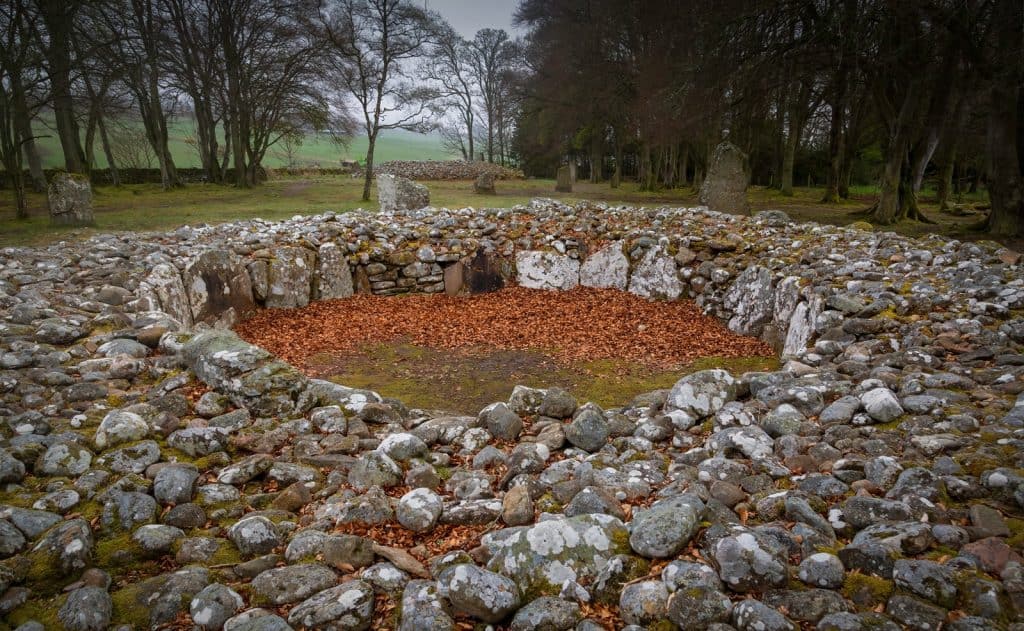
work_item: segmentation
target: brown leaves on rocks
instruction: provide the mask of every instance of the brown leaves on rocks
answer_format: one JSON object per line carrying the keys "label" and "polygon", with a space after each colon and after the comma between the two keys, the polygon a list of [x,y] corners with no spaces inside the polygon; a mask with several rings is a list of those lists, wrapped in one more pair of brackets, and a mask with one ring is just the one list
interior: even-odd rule
{"label": "brown leaves on rocks", "polygon": [[700,357],[715,356],[729,357],[772,356],[772,349],[759,340],[734,334],[712,317],[706,316],[690,301],[660,302],[646,300],[625,292],[580,287],[564,292],[549,292],[513,287],[498,292],[468,297],[452,297],[441,295],[414,295],[395,298],[359,295],[344,299],[317,302],[301,309],[263,311],[237,327],[239,336],[304,369],[315,354],[348,352],[366,344],[405,341],[422,346],[451,350],[490,346],[503,350],[541,349],[563,362],[595,360],[628,360],[665,368],[682,365]]}

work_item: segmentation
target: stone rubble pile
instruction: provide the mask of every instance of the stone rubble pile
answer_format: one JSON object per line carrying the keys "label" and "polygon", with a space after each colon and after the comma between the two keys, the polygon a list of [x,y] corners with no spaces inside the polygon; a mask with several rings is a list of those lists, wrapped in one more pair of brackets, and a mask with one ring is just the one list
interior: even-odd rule
{"label": "stone rubble pile", "polygon": [[476,180],[480,175],[488,174],[499,180],[524,179],[522,171],[483,161],[404,161],[398,160],[385,162],[375,167],[375,174],[391,174],[414,180]]}
{"label": "stone rubble pile", "polygon": [[[779,211],[746,218],[693,209],[636,209],[537,201],[508,210],[325,214],[276,223],[255,220],[155,234],[105,235],[80,243],[0,250],[0,614],[9,629],[143,629],[173,624],[234,631],[300,629],[454,629],[466,621],[512,629],[600,629],[610,610],[622,629],[749,629],[1024,629],[1024,311],[1024,284],[1018,255],[991,245],[792,223]],[[471,417],[413,409],[378,394],[308,377],[224,328],[260,308],[293,307],[354,292],[469,292],[514,282],[551,291],[586,285],[617,288],[655,299],[692,298],[734,330],[772,342],[787,361],[778,372],[735,374],[714,368],[684,376],[673,386],[603,410],[562,390],[521,387]]]}

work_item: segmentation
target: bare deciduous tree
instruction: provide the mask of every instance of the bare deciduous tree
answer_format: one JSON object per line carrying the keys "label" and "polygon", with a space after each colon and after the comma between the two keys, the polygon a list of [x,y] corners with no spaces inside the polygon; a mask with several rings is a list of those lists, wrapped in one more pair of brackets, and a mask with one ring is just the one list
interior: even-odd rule
{"label": "bare deciduous tree", "polygon": [[339,80],[359,105],[363,128],[368,144],[364,167],[365,177],[362,199],[368,202],[373,178],[374,154],[378,137],[382,130],[397,129],[424,131],[432,126],[426,115],[437,91],[424,86],[414,86],[409,83],[407,64],[424,53],[434,29],[437,16],[418,7],[410,0],[328,0],[320,6],[320,26],[332,52],[331,58]]}

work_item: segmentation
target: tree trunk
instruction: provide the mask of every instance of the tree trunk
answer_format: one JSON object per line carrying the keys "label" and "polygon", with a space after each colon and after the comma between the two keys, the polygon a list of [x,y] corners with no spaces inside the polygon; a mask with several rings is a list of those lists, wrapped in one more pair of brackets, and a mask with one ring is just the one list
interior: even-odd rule
{"label": "tree trunk", "polygon": [[226,115],[223,123],[225,138],[225,147],[223,156],[220,167],[221,173],[221,183],[226,183],[227,179],[227,174],[232,154],[232,135],[231,126],[229,123],[229,119]]}
{"label": "tree trunk", "polygon": [[97,122],[100,135],[101,143],[107,162],[109,171],[111,176],[111,182],[113,186],[117,187],[121,186],[120,176],[112,150],[111,144],[107,132],[104,118],[100,112]]}
{"label": "tree trunk", "polygon": [[488,160],[489,163],[494,163],[494,116],[493,109],[489,107],[487,110],[487,144],[486,148]]}
{"label": "tree trunk", "polygon": [[785,141],[781,174],[781,194],[785,196],[793,196],[793,175],[795,158],[795,154],[799,140],[799,131],[791,117],[790,124],[790,128]]}
{"label": "tree trunk", "polygon": [[473,131],[474,121],[474,117],[472,111],[472,105],[470,105],[468,112],[465,118],[468,142],[468,160],[471,161],[475,160],[474,145],[474,135]]}
{"label": "tree trunk", "polygon": [[1017,236],[1024,234],[1024,97],[1021,86],[1024,81],[1024,72],[1020,64],[1020,56],[1024,41],[1024,9],[1019,2],[1001,2],[995,4],[993,21],[997,26],[995,48],[998,52],[994,76],[991,82],[987,142],[989,173],[987,184],[991,206],[986,228],[994,235]]}
{"label": "tree trunk", "polygon": [[992,82],[987,138],[990,175],[987,185],[992,208],[987,223],[987,230],[994,235],[1005,236],[1017,236],[1024,233],[1024,176],[1022,172],[1021,148],[1017,141],[1021,132],[1020,126],[1024,123],[1024,108],[1020,102],[1020,87],[997,80]]}
{"label": "tree trunk", "polygon": [[47,61],[52,103],[56,126],[65,161],[65,170],[71,173],[87,173],[84,155],[80,142],[79,131],[74,111],[74,104],[71,89],[72,85],[71,76],[72,67],[71,52],[71,40],[75,13],[61,0],[42,0],[38,5],[49,36],[45,52]]}
{"label": "tree trunk", "polygon": [[949,210],[951,206],[950,201],[955,160],[955,147],[944,152],[938,159],[938,164],[939,168],[937,186],[937,203],[940,213]]}
{"label": "tree trunk", "polygon": [[615,162],[614,169],[611,181],[611,188],[619,188],[621,181],[623,168],[622,167],[623,153],[622,144],[617,133],[616,133],[614,150],[615,154]]}
{"label": "tree trunk", "polygon": [[688,173],[689,161],[689,149],[688,145],[682,145],[680,152],[679,183],[681,187],[686,187],[689,183]]}
{"label": "tree trunk", "polygon": [[373,178],[373,170],[375,145],[377,138],[377,134],[373,133],[368,138],[368,145],[366,157],[364,185],[362,196],[362,201],[370,201],[371,185]]}
{"label": "tree trunk", "polygon": [[896,222],[900,215],[900,196],[901,174],[906,153],[905,144],[902,138],[898,138],[889,146],[889,153],[883,171],[881,181],[881,194],[873,213],[873,221],[879,224],[888,225]]}
{"label": "tree trunk", "polygon": [[25,161],[29,163],[29,178],[32,183],[32,191],[36,193],[46,193],[46,175],[43,171],[43,162],[39,155],[39,147],[36,143],[36,139],[32,131],[32,121],[29,117],[29,110],[25,103],[25,99],[23,95],[22,102],[18,103],[18,111],[15,115],[17,119],[18,134],[22,137],[22,148],[25,153]]}
{"label": "tree trunk", "polygon": [[826,182],[826,193],[820,202],[832,204],[839,202],[842,173],[842,160],[845,149],[844,119],[845,113],[845,78],[836,78],[837,82],[842,80],[842,86],[837,85],[834,89],[837,93],[831,105],[832,110],[829,134],[829,161]]}
{"label": "tree trunk", "polygon": [[85,140],[84,147],[86,163],[90,170],[96,168],[94,151],[95,139],[97,128],[96,118],[97,114],[94,104],[90,109],[86,126]]}

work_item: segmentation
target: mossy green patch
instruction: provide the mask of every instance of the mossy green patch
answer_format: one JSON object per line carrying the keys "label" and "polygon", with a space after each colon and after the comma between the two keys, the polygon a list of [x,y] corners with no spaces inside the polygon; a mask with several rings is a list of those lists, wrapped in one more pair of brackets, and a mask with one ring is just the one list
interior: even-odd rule
{"label": "mossy green patch", "polygon": [[31,621],[35,621],[41,623],[45,629],[59,629],[63,628],[58,618],[58,611],[66,600],[67,595],[61,594],[47,598],[34,596],[22,605],[10,612],[7,616],[7,621],[12,629]]}
{"label": "mossy green patch", "polygon": [[890,580],[858,573],[850,573],[846,578],[841,590],[842,595],[862,608],[872,608],[887,601],[893,591],[894,583]]}
{"label": "mossy green patch", "polygon": [[435,467],[435,471],[437,472],[438,476],[442,481],[446,481],[452,477],[453,473],[450,467],[444,465]]}
{"label": "mossy green patch", "polygon": [[1007,518],[1006,522],[1011,534],[1010,538],[1007,540],[1007,544],[1013,548],[1019,550],[1024,548],[1024,520],[1016,518]]}
{"label": "mossy green patch", "polygon": [[580,402],[591,401],[604,408],[622,407],[639,394],[672,387],[684,375],[709,368],[723,368],[735,374],[754,371],[770,371],[779,368],[778,358],[769,357],[749,357],[737,358],[707,357],[677,368],[661,368],[630,361],[605,359],[568,363],[555,362],[549,349],[522,351],[507,351],[490,348],[473,348],[460,351],[440,350],[397,342],[390,344],[373,344],[340,356],[320,353],[309,363],[315,374],[350,387],[374,390],[385,396],[398,399],[412,407],[428,409],[444,409],[473,414],[492,402],[507,400],[515,385],[542,388],[558,386],[570,391]]}
{"label": "mossy green patch", "polygon": [[150,627],[150,611],[140,600],[141,590],[138,584],[132,584],[111,593],[113,607],[112,618],[114,622],[130,625],[135,629],[145,629]]}
{"label": "mossy green patch", "polygon": [[550,493],[546,493],[536,500],[536,508],[543,512],[548,512],[552,513],[561,512],[562,508],[562,504]]}

